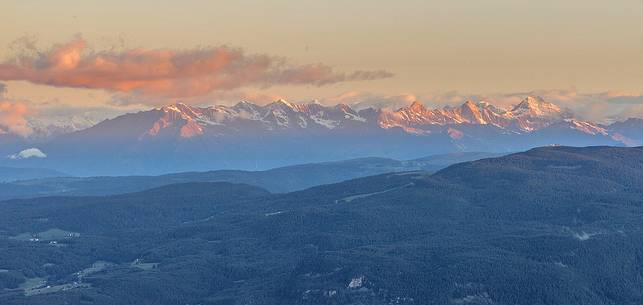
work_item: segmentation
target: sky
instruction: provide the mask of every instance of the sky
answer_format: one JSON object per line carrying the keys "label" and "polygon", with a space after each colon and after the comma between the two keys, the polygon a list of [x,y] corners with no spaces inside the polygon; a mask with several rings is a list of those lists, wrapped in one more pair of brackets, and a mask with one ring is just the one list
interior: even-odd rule
{"label": "sky", "polygon": [[589,120],[610,120],[643,114],[643,0],[594,1],[569,0],[401,1],[279,1],[242,0],[236,1],[183,1],[145,0],[130,1],[4,0],[0,4],[0,123],[11,124],[16,132],[25,133],[23,116],[58,118],[74,114],[109,117],[124,112],[153,107],[179,101],[202,105],[234,103],[244,98],[263,104],[280,97],[299,102],[316,99],[326,103],[376,104],[394,107],[419,100],[430,107],[458,103],[468,99],[486,99],[506,106],[529,94],[537,94],[576,111]]}

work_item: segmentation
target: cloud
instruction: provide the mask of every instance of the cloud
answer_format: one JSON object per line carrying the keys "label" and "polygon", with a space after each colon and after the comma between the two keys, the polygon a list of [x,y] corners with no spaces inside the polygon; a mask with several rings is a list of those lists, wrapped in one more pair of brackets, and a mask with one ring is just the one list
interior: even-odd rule
{"label": "cloud", "polygon": [[437,93],[425,94],[404,93],[389,95],[391,94],[381,94],[369,92],[349,91],[334,97],[327,98],[322,100],[324,104],[333,104],[342,103],[347,104],[356,109],[373,108],[381,108],[395,110],[409,105],[415,101],[421,102],[428,107],[438,108],[446,106],[458,106],[469,100],[484,100],[480,96],[463,94],[456,92]]}
{"label": "cloud", "polygon": [[6,94],[7,91],[6,86],[4,83],[0,83],[0,98],[4,98]]}
{"label": "cloud", "polygon": [[11,155],[8,156],[9,159],[19,159],[38,158],[45,158],[48,156],[47,155],[37,148],[30,148],[21,151],[18,153]]}
{"label": "cloud", "polygon": [[66,43],[54,45],[51,49],[44,51],[34,51],[33,42],[24,47],[24,52],[10,60],[0,63],[0,81],[27,81],[37,84],[64,87],[102,89],[112,92],[125,93],[145,96],[178,98],[201,96],[220,90],[230,90],[248,86],[262,88],[278,85],[304,85],[321,86],[343,82],[371,80],[392,77],[392,73],[383,70],[373,71],[338,72],[323,64],[313,64],[299,65],[291,63],[285,58],[260,54],[247,54],[242,49],[223,46],[191,49],[187,50],[159,49],[151,50],[141,49],[94,51],[89,49],[85,40],[78,37]]}
{"label": "cloud", "polygon": [[15,134],[21,136],[28,136],[32,131],[26,118],[29,113],[29,110],[25,103],[20,102],[6,101],[0,100],[0,133],[4,133]]}
{"label": "cloud", "polygon": [[409,105],[414,101],[418,101],[420,98],[413,94],[385,95],[365,92],[349,91],[334,97],[327,98],[322,100],[323,103],[331,105],[338,104],[347,104],[355,109],[359,110],[367,108],[380,108],[397,109]]}
{"label": "cloud", "polygon": [[[223,90],[212,92],[206,95],[193,97],[181,98],[178,101],[188,104],[195,105],[209,106],[215,103],[218,105],[233,105],[243,100],[259,104],[266,104],[281,99],[289,99],[286,96],[270,92],[255,90]],[[162,98],[151,96],[143,96],[124,93],[117,93],[112,96],[110,103],[114,106],[118,107],[142,105],[163,106],[168,104],[175,103],[177,99],[169,98]]]}

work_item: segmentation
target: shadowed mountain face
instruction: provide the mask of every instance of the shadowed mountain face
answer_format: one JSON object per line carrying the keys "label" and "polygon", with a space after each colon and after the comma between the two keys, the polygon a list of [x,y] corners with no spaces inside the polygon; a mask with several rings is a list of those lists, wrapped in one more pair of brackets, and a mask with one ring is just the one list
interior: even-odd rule
{"label": "shadowed mountain face", "polygon": [[431,175],[424,172],[393,173],[362,178],[286,194],[270,194],[254,186],[224,183],[195,183],[172,185],[137,193],[102,197],[61,197],[0,202],[0,266],[1,304],[437,304],[639,304],[643,303],[643,148],[590,147],[586,148],[545,147],[503,157],[456,164]]}
{"label": "shadowed mountain face", "polygon": [[397,159],[412,159],[434,154],[468,151],[508,152],[555,144],[576,146],[599,145],[633,146],[641,144],[642,121],[634,119],[607,126],[578,119],[569,111],[536,97],[528,97],[520,103],[505,110],[484,102],[476,103],[469,101],[458,107],[428,108],[417,102],[397,110],[369,108],[357,111],[346,105],[327,106],[315,103],[297,104],[282,100],[263,106],[242,102],[232,106],[195,107],[179,103],[146,111],[128,114],[104,121],[89,128],[63,135],[46,142],[32,143],[22,139],[22,146],[0,149],[6,156],[24,148],[37,147],[46,154],[47,158],[2,159],[0,163],[17,167],[47,167],[82,176],[109,175],[154,175],[172,172],[201,170],[205,168],[259,170],[296,164],[375,156]]}
{"label": "shadowed mountain face", "polygon": [[[8,183],[0,183],[0,200],[49,196],[111,195],[138,191],[170,184],[194,182],[221,182],[242,183],[261,187],[272,192],[283,193],[300,190],[319,185],[334,183],[356,178],[386,173],[417,170],[435,171],[455,163],[500,156],[500,154],[476,152],[466,153],[446,154],[427,157],[421,159],[405,161],[374,157],[330,162],[306,164],[277,168],[263,171],[220,170],[220,171],[178,173],[158,176],[84,177],[65,177],[61,174],[52,176],[53,178],[27,180]],[[24,176],[26,172],[20,172]]]}
{"label": "shadowed mountain face", "polygon": [[616,138],[623,138],[627,141],[634,145],[640,145],[643,141],[643,119],[637,118],[632,118],[622,122],[617,122],[609,126],[614,133]]}

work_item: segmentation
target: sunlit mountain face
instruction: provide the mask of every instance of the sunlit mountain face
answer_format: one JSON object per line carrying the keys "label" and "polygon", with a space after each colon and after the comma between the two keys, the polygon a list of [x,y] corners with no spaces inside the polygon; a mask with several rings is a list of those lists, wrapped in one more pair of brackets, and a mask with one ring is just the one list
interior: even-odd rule
{"label": "sunlit mountain face", "polygon": [[11,156],[24,149],[37,148],[43,153],[40,158],[16,158],[2,160],[8,165],[52,167],[65,172],[87,175],[98,174],[151,174],[208,168],[259,169],[303,163],[372,156],[406,159],[423,157],[432,154],[468,151],[503,152],[518,151],[545,145],[603,145],[636,146],[643,142],[640,132],[641,121],[636,119],[605,125],[579,119],[569,110],[548,102],[541,98],[529,96],[517,104],[506,109],[484,102],[467,101],[460,106],[431,109],[417,101],[396,110],[367,108],[356,110],[345,104],[330,106],[317,103],[290,103],[282,99],[266,105],[259,105],[246,101],[230,106],[197,107],[179,103],[108,119],[88,128],[44,138],[11,138],[12,145],[6,145],[3,153]]}
{"label": "sunlit mountain face", "polygon": [[[486,102],[467,101],[458,107],[428,108],[418,101],[396,110],[369,108],[356,110],[345,104],[338,104],[334,106],[323,105],[316,102],[308,103],[291,103],[282,99],[262,106],[244,100],[233,106],[220,105],[207,107],[192,106],[182,103],[178,103],[146,111],[124,115],[95,125],[88,119],[74,118],[65,125],[63,122],[45,127],[41,124],[40,129],[50,131],[52,135],[39,135],[36,139],[51,139],[62,134],[94,129],[111,129],[110,137],[136,137],[140,140],[157,137],[191,138],[205,136],[211,137],[260,133],[314,133],[340,131],[349,132],[364,129],[393,129],[398,128],[408,133],[419,135],[426,135],[438,133],[446,126],[453,128],[451,132],[453,138],[458,138],[457,126],[479,125],[483,127],[494,127],[515,134],[525,134],[558,125],[592,135],[610,135],[625,143],[636,143],[637,136],[627,129],[637,129],[640,120],[633,119],[608,126],[578,119],[570,110],[562,108],[539,97],[529,96],[518,104],[508,109],[501,108]],[[632,139],[621,133],[632,134]]]}

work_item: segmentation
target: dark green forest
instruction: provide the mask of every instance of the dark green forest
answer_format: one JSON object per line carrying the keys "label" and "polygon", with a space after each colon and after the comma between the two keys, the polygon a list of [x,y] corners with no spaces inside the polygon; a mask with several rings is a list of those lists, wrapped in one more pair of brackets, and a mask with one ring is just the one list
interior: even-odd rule
{"label": "dark green forest", "polygon": [[167,185],[135,193],[86,197],[48,197],[0,201],[0,304],[103,304],[107,305],[222,304],[394,304],[643,305],[643,148],[591,147],[546,147],[501,157],[456,164],[432,174],[421,170],[382,174],[280,194],[252,185],[223,182],[195,182]]}

